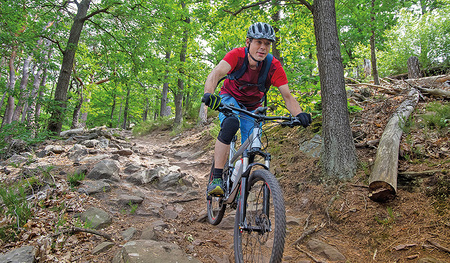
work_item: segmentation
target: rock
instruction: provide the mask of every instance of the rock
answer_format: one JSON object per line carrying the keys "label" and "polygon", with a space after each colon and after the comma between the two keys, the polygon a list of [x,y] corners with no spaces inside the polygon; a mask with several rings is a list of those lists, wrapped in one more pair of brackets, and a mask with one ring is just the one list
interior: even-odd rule
{"label": "rock", "polygon": [[133,184],[137,185],[141,185],[154,182],[154,181],[158,181],[161,176],[168,171],[167,170],[167,169],[163,167],[158,167],[154,169],[150,169],[143,171],[139,171],[126,178],[127,181]]}
{"label": "rock", "polygon": [[87,194],[88,195],[97,194],[95,193],[110,192],[111,190],[111,185],[103,180],[97,180],[93,181],[89,180],[84,180],[86,181],[82,181],[82,185],[78,188],[78,192]]}
{"label": "rock", "polygon": [[62,146],[58,145],[47,145],[44,149],[44,151],[48,152],[52,152],[56,154],[60,154],[66,151],[64,149]]}
{"label": "rock", "polygon": [[98,254],[104,252],[105,252],[115,245],[113,242],[102,242],[93,249],[92,254]]}
{"label": "rock", "polygon": [[119,168],[116,162],[115,161],[106,159],[101,161],[94,166],[94,168],[90,171],[86,177],[88,179],[96,180],[103,179],[110,179],[116,177],[118,177],[119,172]]}
{"label": "rock", "polygon": [[177,245],[173,243],[160,242],[152,240],[139,240],[135,241],[131,241],[125,244],[122,249],[117,253],[112,262],[115,263],[143,263],[147,262],[158,263],[199,263],[202,262],[185,254],[183,250]]}
{"label": "rock", "polygon": [[24,246],[4,254],[0,255],[0,262],[11,263],[34,263],[35,261],[36,249],[32,246]]}
{"label": "rock", "polygon": [[143,202],[144,198],[138,196],[126,195],[120,195],[119,198],[118,203],[121,205],[126,205],[141,204]]}
{"label": "rock", "polygon": [[179,185],[179,181],[182,177],[182,174],[180,173],[171,173],[161,178],[158,184],[158,188],[162,190],[166,190],[172,187],[175,187]]}
{"label": "rock", "polygon": [[137,232],[136,228],[132,227],[129,228],[121,233],[122,236],[125,241],[131,240],[136,233]]}
{"label": "rock", "polygon": [[320,157],[320,153],[322,144],[322,138],[319,136],[321,135],[316,134],[311,140],[307,141],[304,142],[299,145],[299,150],[305,153],[307,156],[316,158]]}
{"label": "rock", "polygon": [[133,154],[133,151],[129,149],[120,149],[122,150],[118,150],[111,153],[116,154],[117,154],[121,156],[129,156]]}
{"label": "rock", "polygon": [[100,141],[95,139],[91,140],[87,140],[80,142],[80,144],[85,146],[89,148],[96,148],[100,143]]}
{"label": "rock", "polygon": [[7,162],[9,165],[18,166],[21,164],[26,163],[28,160],[28,158],[26,158],[20,155],[16,154],[13,155],[13,156],[9,158]]}
{"label": "rock", "polygon": [[62,137],[68,137],[73,135],[82,134],[84,132],[84,128],[76,128],[78,129],[73,129],[61,132],[60,135]]}
{"label": "rock", "polygon": [[80,215],[80,219],[84,222],[88,224],[88,228],[97,229],[101,229],[105,227],[106,227],[112,223],[112,217],[107,213],[101,209],[92,207],[88,209]]}
{"label": "rock", "polygon": [[130,175],[137,172],[141,170],[142,167],[138,165],[132,164],[126,166],[123,172]]}
{"label": "rock", "polygon": [[345,256],[341,253],[334,247],[323,242],[317,239],[312,238],[312,239],[307,242],[307,247],[313,252],[317,254],[322,256],[331,261],[344,261],[346,260]]}

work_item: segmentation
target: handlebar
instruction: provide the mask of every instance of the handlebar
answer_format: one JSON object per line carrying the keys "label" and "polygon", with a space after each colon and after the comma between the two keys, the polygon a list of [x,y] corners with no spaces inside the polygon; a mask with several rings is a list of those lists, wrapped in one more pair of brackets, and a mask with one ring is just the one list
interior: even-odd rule
{"label": "handlebar", "polygon": [[221,103],[218,108],[217,111],[221,112],[224,114],[228,116],[233,114],[233,110],[245,114],[252,118],[254,118],[256,122],[271,121],[278,120],[282,120],[283,122],[278,123],[282,126],[286,126],[290,127],[301,126],[301,122],[295,117],[291,116],[266,116],[267,107],[260,107],[255,110],[255,112],[251,112],[247,110],[231,105],[223,104]]}

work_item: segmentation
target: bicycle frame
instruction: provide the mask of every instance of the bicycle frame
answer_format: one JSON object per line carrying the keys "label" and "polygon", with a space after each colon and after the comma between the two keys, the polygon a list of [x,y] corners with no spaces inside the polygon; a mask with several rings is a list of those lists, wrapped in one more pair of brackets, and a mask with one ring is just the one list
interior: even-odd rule
{"label": "bicycle frame", "polygon": [[[237,174],[229,195],[225,196],[222,201],[226,204],[233,204],[239,186],[242,189],[246,189],[246,180],[240,180],[248,177],[253,167],[260,166],[269,171],[271,155],[261,151],[262,141],[261,143],[262,125],[265,120],[279,120],[290,121],[286,125],[291,127],[299,125],[299,122],[293,117],[267,116],[264,114],[268,107],[259,108],[253,113],[247,111],[230,105],[221,105],[222,112],[229,115],[234,114],[232,111],[237,111],[247,115],[255,120],[255,124],[252,132],[245,142],[241,146],[238,150],[235,149],[236,143],[236,137],[230,144],[230,149],[227,167],[231,167],[234,168],[234,162],[242,155],[242,173]],[[253,162],[256,155],[262,156],[264,159],[264,164]],[[231,180],[228,178],[227,183]]]}

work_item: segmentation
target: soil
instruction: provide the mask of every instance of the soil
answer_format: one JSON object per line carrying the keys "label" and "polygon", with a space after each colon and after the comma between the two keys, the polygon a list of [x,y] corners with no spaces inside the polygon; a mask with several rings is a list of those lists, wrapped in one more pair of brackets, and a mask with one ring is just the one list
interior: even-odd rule
{"label": "soil", "polygon": [[[428,130],[412,126],[408,132],[403,134],[398,168],[399,172],[434,172],[413,176],[414,180],[400,180],[396,198],[384,203],[377,203],[368,198],[368,180],[376,155],[376,146],[366,145],[357,149],[359,167],[357,173],[352,180],[337,183],[324,177],[321,172],[319,158],[309,157],[299,150],[299,143],[310,139],[320,128],[320,119],[316,119],[309,129],[277,127],[268,132],[269,148],[273,158],[271,170],[278,178],[283,190],[288,221],[287,235],[283,262],[327,262],[323,255],[317,255],[309,251],[305,244],[311,238],[319,239],[337,248],[346,258],[348,262],[416,262],[429,258],[450,263],[450,190],[449,133],[448,126],[442,130]],[[206,208],[204,193],[213,152],[214,139],[208,132],[212,125],[185,130],[174,137],[169,130],[158,130],[143,137],[133,138],[131,142],[146,147],[156,154],[171,156],[171,164],[180,166],[182,171],[195,177],[198,183],[198,195],[186,202],[180,202],[179,196],[167,197],[162,191],[152,190],[146,197],[147,203],[132,213],[118,213],[111,195],[86,196],[70,191],[64,193],[65,200],[72,200],[72,213],[58,213],[68,217],[67,222],[75,222],[74,216],[77,209],[92,205],[115,213],[114,225],[104,230],[120,243],[107,251],[96,255],[91,254],[92,248],[105,240],[100,236],[82,232],[71,236],[60,235],[54,246],[48,247],[47,258],[44,262],[109,262],[125,242],[117,234],[131,226],[141,231],[146,229],[151,219],[147,212],[152,203],[163,202],[179,211],[177,219],[164,219],[170,226],[167,231],[160,232],[159,240],[177,243],[185,252],[205,263],[234,262],[233,249],[233,210],[228,207],[224,221],[230,228],[210,225],[204,219]],[[380,97],[364,103],[364,110],[351,116],[353,136],[362,144],[380,138],[386,123],[404,95]],[[0,244],[1,252],[4,253],[13,248],[32,243],[39,231],[54,231],[54,222],[52,228],[47,226],[49,221],[59,221],[59,216],[43,223],[38,217],[49,218],[50,210],[39,211],[28,227],[29,231],[20,234],[20,241]],[[435,99],[422,98],[413,114],[413,119],[418,120],[426,105]],[[191,158],[179,159],[177,152],[190,153]],[[56,199],[46,202],[45,207],[57,207]],[[310,234],[303,239],[298,240],[307,230]],[[54,178],[63,177],[55,173]]]}

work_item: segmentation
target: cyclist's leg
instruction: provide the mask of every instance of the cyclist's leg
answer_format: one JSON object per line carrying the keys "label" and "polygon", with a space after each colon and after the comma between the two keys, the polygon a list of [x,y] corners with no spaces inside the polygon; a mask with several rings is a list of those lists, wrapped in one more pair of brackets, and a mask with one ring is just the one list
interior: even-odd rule
{"label": "cyclist's leg", "polygon": [[[228,155],[231,141],[234,136],[239,128],[239,119],[235,116],[226,116],[220,112],[219,117],[221,124],[221,129],[215,144],[214,163],[213,175],[213,179],[209,185],[207,190],[208,194],[217,195],[222,195],[224,192],[222,186],[223,183],[222,178],[222,174]],[[238,105],[236,100],[232,97],[228,95],[221,95],[223,104],[231,104]]]}

